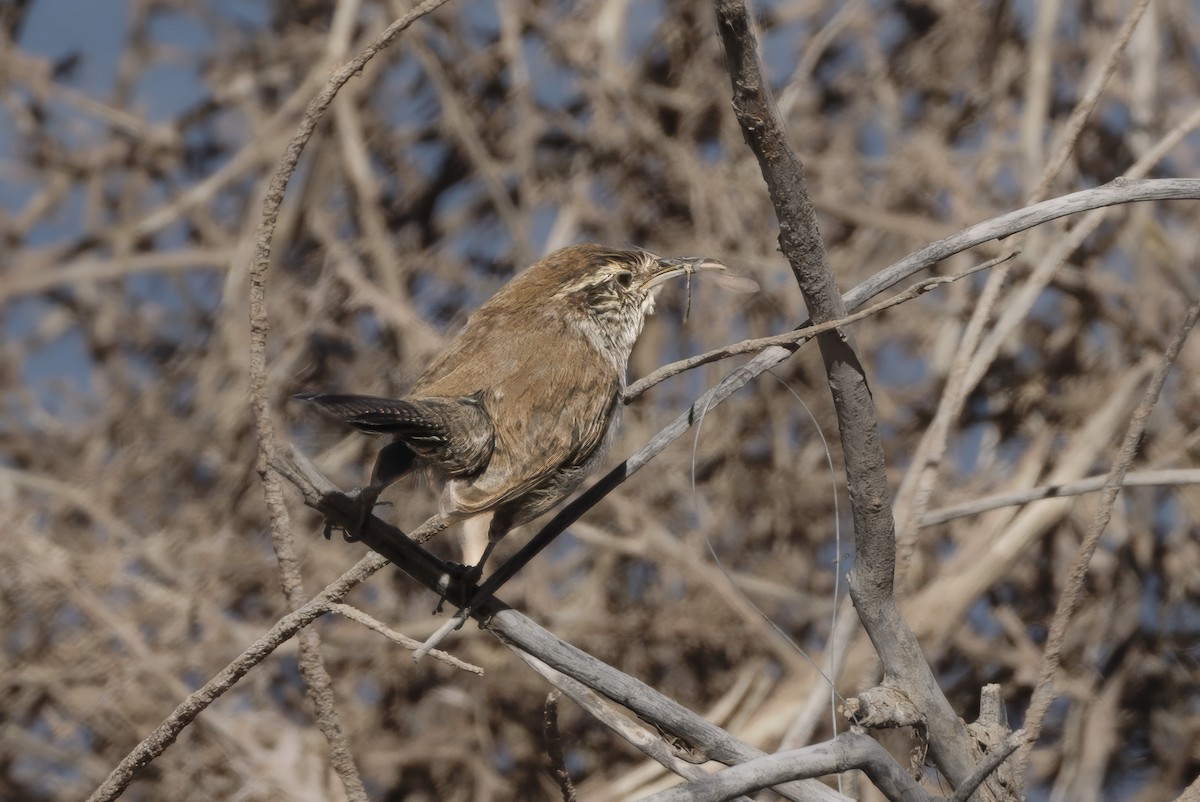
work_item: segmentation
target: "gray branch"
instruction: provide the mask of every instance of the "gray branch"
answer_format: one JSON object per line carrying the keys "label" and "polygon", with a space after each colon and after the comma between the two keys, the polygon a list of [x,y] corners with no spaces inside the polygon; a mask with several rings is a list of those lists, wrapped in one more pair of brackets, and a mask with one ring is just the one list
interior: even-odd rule
{"label": "gray branch", "polygon": [[851,732],[840,735],[828,742],[769,755],[669,789],[646,798],[643,802],[720,802],[735,796],[756,791],[789,779],[808,778],[860,769],[893,802],[931,802],[936,799],[917,784],[879,743],[865,734]]}
{"label": "gray branch", "polygon": [[[681,739],[705,759],[733,765],[763,756],[764,752],[745,743],[661,693],[562,640],[493,596],[472,609],[471,616],[504,642],[529,653],[556,670],[635,713],[638,717]],[[359,535],[365,544],[394,563],[401,570],[433,592],[453,597],[462,590],[444,563],[377,517],[370,517]],[[280,449],[271,465],[300,490],[306,504],[325,515],[336,524],[352,524],[356,518],[350,499],[339,491],[302,454],[291,448]],[[773,789],[790,799],[836,802],[847,798],[818,782],[810,780],[783,784]]]}
{"label": "gray branch", "polygon": [[[850,337],[835,330],[817,336],[837,416],[855,530],[855,555],[849,591],[864,628],[883,663],[886,676],[901,684],[915,705],[925,715],[932,759],[955,787],[962,783],[975,768],[975,756],[964,725],[941,691],[915,637],[896,605],[894,593],[895,535],[886,467],[875,409],[863,367]],[[845,317],[845,305],[837,289],[816,224],[802,166],[787,141],[771,92],[763,79],[755,38],[742,0],[716,0],[718,30],[724,47],[733,89],[733,105],[745,139],[758,160],[780,223],[780,248],[789,261],[815,323]]]}

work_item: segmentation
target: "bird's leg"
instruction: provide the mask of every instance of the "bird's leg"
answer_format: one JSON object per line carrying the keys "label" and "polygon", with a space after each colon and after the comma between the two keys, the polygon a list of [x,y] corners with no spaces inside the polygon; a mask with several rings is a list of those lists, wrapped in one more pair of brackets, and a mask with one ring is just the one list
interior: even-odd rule
{"label": "bird's leg", "polygon": [[459,531],[459,543],[461,551],[461,561],[465,569],[470,566],[479,564],[488,541],[488,534],[493,514],[489,512],[464,519]]}
{"label": "bird's leg", "polygon": [[[461,566],[465,569],[459,577],[461,596],[459,603],[459,612],[428,639],[413,655],[413,660],[417,661],[452,631],[462,626],[471,611],[471,605],[478,593],[478,584],[482,576],[482,571],[495,546],[513,526],[514,515],[512,511],[501,509],[494,513],[489,524],[487,542],[477,562],[471,566]],[[440,614],[446,601],[447,586],[443,586],[442,595],[435,609],[434,614]]]}
{"label": "bird's leg", "polygon": [[364,487],[356,488],[345,495],[353,499],[354,517],[354,523],[349,527],[339,527],[327,519],[325,525],[323,534],[326,540],[331,538],[333,529],[342,528],[344,539],[348,542],[358,541],[363,528],[371,515],[384,486],[375,484]]}
{"label": "bird's leg", "polygon": [[[463,585],[472,585],[477,584],[482,577],[482,571],[491,553],[499,540],[489,537],[483,552],[478,561],[474,565],[468,566],[462,577]],[[470,599],[464,599],[464,605]]]}
{"label": "bird's leg", "polygon": [[[470,577],[475,567],[452,561],[445,561],[444,564],[448,571],[439,583],[440,596],[433,612],[436,615],[441,613],[446,602],[451,578],[458,581],[461,591],[460,596],[465,598],[470,596],[470,588],[477,580],[479,576]],[[442,515],[432,517],[415,530],[411,536],[417,542],[422,543],[442,531],[457,519]],[[474,519],[468,519],[467,526]]]}
{"label": "bird's leg", "polygon": [[[403,441],[395,441],[383,447],[377,455],[370,482],[367,486],[358,488],[347,494],[353,499],[355,508],[355,521],[351,528],[342,527],[345,539],[349,541],[358,540],[364,526],[371,515],[380,495],[385,488],[407,473],[412,468],[415,461],[415,455]],[[325,538],[329,539],[336,525],[327,520],[324,531]],[[440,528],[429,535],[436,534]]]}
{"label": "bird's leg", "polygon": [[[513,526],[513,515],[505,509],[500,509],[493,514],[487,530],[487,541],[480,556],[473,565],[468,566],[460,579],[465,595],[471,586],[478,584],[482,576],[483,570],[492,552],[498,543]],[[470,601],[470,597],[465,597],[459,607],[465,607]]]}
{"label": "bird's leg", "polygon": [[[482,576],[482,572],[490,555],[499,541],[512,527],[513,516],[502,509],[489,516],[480,516],[468,519],[463,526],[470,528],[482,521],[487,527],[487,539],[477,560],[470,565],[449,562],[445,563],[453,571],[458,582],[461,593],[457,603],[460,609],[467,607]],[[440,614],[447,599],[448,579],[442,590],[442,595],[435,609],[435,614]],[[469,536],[464,538],[464,546],[467,550],[464,559],[471,559],[472,540]],[[433,522],[431,518],[422,528]]]}

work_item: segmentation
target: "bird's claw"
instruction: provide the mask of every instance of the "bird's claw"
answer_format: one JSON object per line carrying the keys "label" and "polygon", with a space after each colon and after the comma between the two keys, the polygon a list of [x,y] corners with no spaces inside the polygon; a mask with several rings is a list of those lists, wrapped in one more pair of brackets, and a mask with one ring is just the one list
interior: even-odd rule
{"label": "bird's claw", "polygon": [[[444,563],[448,573],[458,582],[461,593],[458,608],[464,608],[469,604],[472,597],[482,576],[482,565],[466,565],[448,561]],[[447,599],[447,594],[449,582],[447,582],[435,608],[434,614],[441,614]]]}
{"label": "bird's claw", "polygon": [[467,565],[450,561],[444,562],[444,566],[461,582],[465,582],[475,584],[481,576],[482,572],[480,567],[476,565]]}
{"label": "bird's claw", "polygon": [[356,542],[362,539],[360,535],[375,506],[390,506],[391,502],[383,502],[372,499],[368,502],[364,487],[358,487],[344,494],[348,498],[353,501],[356,509],[356,521],[354,525],[348,528],[326,519],[323,531],[323,537],[327,540],[331,539],[334,530],[342,530],[344,542]]}
{"label": "bird's claw", "polygon": [[[333,523],[332,521],[326,520],[323,531],[323,537],[327,540],[331,540],[334,530],[340,530],[344,541],[350,543],[359,541],[361,538],[342,525]],[[360,526],[357,531],[362,531]]]}

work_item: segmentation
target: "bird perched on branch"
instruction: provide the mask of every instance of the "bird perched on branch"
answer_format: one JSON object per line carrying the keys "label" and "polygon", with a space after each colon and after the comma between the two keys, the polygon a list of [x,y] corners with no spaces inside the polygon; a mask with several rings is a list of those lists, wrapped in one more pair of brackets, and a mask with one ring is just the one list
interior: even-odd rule
{"label": "bird perched on branch", "polygon": [[306,394],[298,396],[362,431],[386,436],[389,442],[379,451],[369,484],[355,491],[359,522],[346,536],[353,537],[364,525],[383,489],[415,468],[425,468],[442,486],[440,511],[411,534],[421,543],[462,519],[478,533],[486,526],[487,544],[468,576],[476,581],[493,547],[510,529],[549,510],[571,493],[606,456],[620,422],[628,359],[661,285],[670,278],[726,268],[709,258],[663,258],[641,250],[620,250],[587,243],[558,250],[518,275],[472,315],[464,329],[422,375],[407,396],[397,399],[357,395]]}

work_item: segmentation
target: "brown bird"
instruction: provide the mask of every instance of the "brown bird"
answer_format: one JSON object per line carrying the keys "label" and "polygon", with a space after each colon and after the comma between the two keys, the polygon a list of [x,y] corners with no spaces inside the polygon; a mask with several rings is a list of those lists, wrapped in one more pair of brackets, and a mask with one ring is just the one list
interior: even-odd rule
{"label": "brown bird", "polygon": [[701,257],[663,258],[641,250],[618,250],[587,243],[556,251],[515,277],[471,317],[465,327],[402,399],[354,395],[307,394],[299,396],[364,432],[387,435],[390,442],[379,451],[369,485],[357,490],[358,525],[346,534],[351,537],[364,525],[382,490],[414,468],[424,468],[442,485],[441,510],[411,534],[421,543],[458,521],[473,519],[466,526],[478,533],[486,525],[487,544],[468,576],[476,580],[494,545],[512,528],[546,512],[575,490],[606,456],[619,425],[629,356],[662,283],[673,277],[726,269],[719,261]]}

